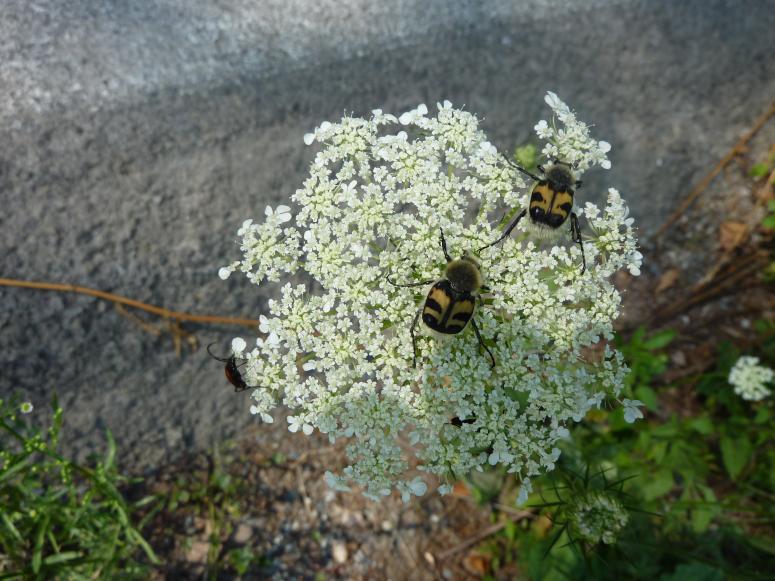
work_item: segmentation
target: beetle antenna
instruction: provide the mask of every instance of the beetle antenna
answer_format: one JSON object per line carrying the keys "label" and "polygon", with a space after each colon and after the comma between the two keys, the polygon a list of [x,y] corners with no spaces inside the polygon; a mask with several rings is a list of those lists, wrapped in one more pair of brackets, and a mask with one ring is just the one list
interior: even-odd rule
{"label": "beetle antenna", "polygon": [[206,347],[208,354],[213,358],[221,362],[227,363],[233,358],[222,358],[217,356],[212,353],[210,349],[212,345],[216,344],[218,342],[214,342],[210,344]]}

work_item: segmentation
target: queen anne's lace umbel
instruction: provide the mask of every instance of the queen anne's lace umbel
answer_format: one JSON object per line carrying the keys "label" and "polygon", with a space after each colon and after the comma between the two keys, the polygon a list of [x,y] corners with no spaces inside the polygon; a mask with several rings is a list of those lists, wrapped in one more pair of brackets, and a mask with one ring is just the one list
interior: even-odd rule
{"label": "queen anne's lace umbel", "polygon": [[761,365],[759,358],[751,356],[741,356],[737,361],[730,371],[728,379],[729,383],[734,387],[734,392],[742,398],[749,401],[759,401],[771,395],[770,389],[768,389],[767,384],[772,384],[775,379],[775,371],[765,366]]}
{"label": "queen anne's lace umbel", "polygon": [[[486,139],[475,116],[445,101],[431,117],[425,104],[398,117],[375,110],[369,119],[346,117],[336,123],[325,122],[304,138],[306,144],[321,143],[307,179],[293,197],[296,213],[291,221],[288,208],[268,209],[265,223],[245,222],[239,232],[243,259],[219,270],[222,279],[239,270],[257,284],[302,270],[317,282],[312,286],[286,284],[261,319],[260,330],[267,335],[253,349],[234,353],[248,360],[242,375],[255,389],[251,412],[267,420],[278,404],[290,408],[289,429],[309,434],[316,429],[334,439],[347,438],[350,464],[341,474],[326,473],[328,484],[339,491],[358,484],[370,498],[387,495],[395,486],[405,499],[426,492],[425,480],[408,476],[410,465],[445,478],[500,464],[523,479],[527,492],[531,477],[552,469],[559,455],[557,441],[568,436],[567,423],[581,420],[589,409],[619,394],[626,368],[619,353],[606,346],[595,351],[594,345],[612,337],[612,323],[619,311],[620,297],[609,277],[623,267],[638,275],[641,261],[625,204],[617,191],[611,188],[604,209],[588,203],[580,211],[588,269],[582,276],[580,252],[563,227],[554,242],[532,238],[529,231],[518,230],[501,245],[480,252],[482,274],[489,291],[473,316],[498,363],[492,370],[470,327],[444,341],[419,333],[417,369],[412,368],[413,352],[409,328],[428,289],[393,287],[385,277],[402,284],[441,278],[445,267],[439,233],[442,228],[453,258],[482,247],[499,237],[504,211],[524,208],[528,196],[525,180]],[[551,92],[546,99],[556,118],[537,126],[539,137],[548,140],[547,151],[578,165],[577,175],[593,165],[608,166],[608,143],[591,140],[586,126]]]}

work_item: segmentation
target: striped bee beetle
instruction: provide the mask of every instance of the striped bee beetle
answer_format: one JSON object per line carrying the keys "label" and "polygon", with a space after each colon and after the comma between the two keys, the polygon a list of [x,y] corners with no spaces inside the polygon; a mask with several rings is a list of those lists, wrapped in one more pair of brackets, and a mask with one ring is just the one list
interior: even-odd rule
{"label": "striped bee beetle", "polygon": [[478,252],[497,244],[506,238],[528,212],[531,223],[541,228],[556,230],[570,220],[571,241],[579,244],[581,250],[582,262],[581,275],[586,271],[586,263],[578,218],[576,213],[572,211],[574,200],[575,188],[581,187],[582,182],[576,179],[571,165],[555,158],[547,169],[539,165],[538,168],[542,175],[538,176],[509,161],[515,168],[535,181],[531,191],[531,195],[528,209],[521,211],[496,241],[482,248]]}
{"label": "striped bee beetle", "polygon": [[256,386],[249,386],[243,378],[238,368],[245,363],[238,365],[237,362],[237,358],[233,355],[227,358],[222,358],[215,355],[211,352],[210,347],[216,343],[212,343],[207,346],[208,354],[215,359],[226,364],[224,370],[225,375],[227,379],[234,387],[236,392],[244,391]]}
{"label": "striped bee beetle", "polygon": [[413,348],[413,366],[416,367],[417,359],[416,328],[420,320],[432,335],[444,338],[459,334],[471,323],[480,347],[486,351],[491,361],[491,367],[496,366],[493,354],[484,343],[477,325],[473,318],[477,300],[481,302],[480,290],[488,290],[483,283],[479,264],[469,252],[457,259],[452,259],[448,252],[443,231],[441,229],[441,245],[447,264],[443,278],[437,281],[429,280],[410,284],[400,285],[393,282],[388,274],[387,281],[394,286],[405,288],[423,286],[433,283],[421,307],[417,312],[410,328]]}

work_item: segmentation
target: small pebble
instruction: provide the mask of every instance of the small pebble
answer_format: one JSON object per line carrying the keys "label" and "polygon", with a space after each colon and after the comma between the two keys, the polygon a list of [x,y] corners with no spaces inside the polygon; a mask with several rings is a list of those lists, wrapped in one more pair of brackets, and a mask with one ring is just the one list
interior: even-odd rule
{"label": "small pebble", "polygon": [[332,544],[332,553],[335,563],[342,564],[346,562],[348,558],[348,551],[346,546],[343,541],[334,541]]}
{"label": "small pebble", "polygon": [[251,539],[253,533],[253,529],[249,526],[241,522],[237,527],[237,528],[234,534],[234,541],[241,544],[244,544]]}

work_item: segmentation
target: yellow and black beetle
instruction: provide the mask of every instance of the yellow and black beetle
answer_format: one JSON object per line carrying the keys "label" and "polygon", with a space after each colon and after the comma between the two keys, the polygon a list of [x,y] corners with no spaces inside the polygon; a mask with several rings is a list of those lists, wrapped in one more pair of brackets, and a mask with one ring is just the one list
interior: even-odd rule
{"label": "yellow and black beetle", "polygon": [[[444,337],[460,334],[470,322],[473,328],[480,346],[484,348],[491,360],[491,367],[495,366],[494,356],[484,343],[479,330],[473,317],[477,300],[481,301],[480,290],[488,290],[483,284],[479,263],[468,253],[458,259],[452,259],[448,252],[442,229],[441,234],[441,246],[447,262],[444,277],[434,283],[429,291],[422,306],[417,312],[410,329],[413,347],[413,366],[416,367],[417,351],[415,329],[420,320],[431,333]],[[424,286],[434,282],[430,280],[404,285],[395,284],[388,275],[387,282],[398,287],[411,287]]]}
{"label": "yellow and black beetle", "polygon": [[552,165],[545,169],[542,165],[537,166],[543,176],[538,176],[517,165],[512,163],[514,167],[535,181],[531,191],[531,195],[528,209],[521,211],[496,241],[482,248],[478,252],[497,244],[506,238],[528,211],[531,222],[540,227],[556,230],[570,219],[570,229],[573,242],[578,243],[581,250],[582,262],[582,269],[581,274],[585,273],[586,264],[578,217],[572,210],[574,200],[575,188],[581,187],[582,182],[576,179],[570,164],[561,161],[553,158]]}

